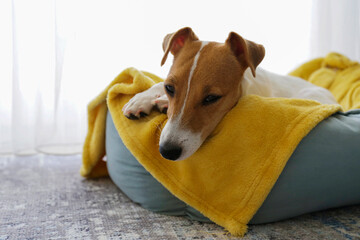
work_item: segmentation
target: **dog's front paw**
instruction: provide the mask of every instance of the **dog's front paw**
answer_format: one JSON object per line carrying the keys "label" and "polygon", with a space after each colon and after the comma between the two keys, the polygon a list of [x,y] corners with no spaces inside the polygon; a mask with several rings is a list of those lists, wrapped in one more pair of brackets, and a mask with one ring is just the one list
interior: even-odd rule
{"label": "dog's front paw", "polygon": [[156,105],[160,112],[164,113],[165,115],[167,112],[168,106],[169,102],[168,104],[168,99],[166,94],[163,95],[157,98],[153,101],[153,104]]}
{"label": "dog's front paw", "polygon": [[131,98],[127,104],[125,104],[122,110],[125,116],[128,118],[133,120],[138,119],[141,117],[144,117],[148,115],[151,111],[155,104],[154,101],[156,98],[156,96],[149,95],[146,91],[141,93],[136,94],[133,98]]}
{"label": "dog's front paw", "polygon": [[157,106],[160,111],[166,113],[168,106],[168,100],[163,87],[163,81],[154,85],[150,88],[143,92],[137,94],[132,98],[130,100],[127,104],[125,104],[122,110],[125,116],[130,119],[138,119],[145,116],[149,115],[154,106]]}

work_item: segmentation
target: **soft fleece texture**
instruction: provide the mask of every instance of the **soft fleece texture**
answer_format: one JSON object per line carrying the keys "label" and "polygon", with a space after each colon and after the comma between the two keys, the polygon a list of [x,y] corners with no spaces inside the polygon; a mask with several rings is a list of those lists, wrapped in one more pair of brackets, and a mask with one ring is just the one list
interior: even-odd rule
{"label": "soft fleece texture", "polygon": [[153,85],[163,80],[155,75],[145,72],[140,72],[134,68],[130,68],[125,70],[116,77],[97,97],[88,104],[88,132],[84,143],[82,156],[83,162],[80,171],[81,175],[88,178],[94,178],[104,176],[108,176],[108,173],[106,163],[103,159],[106,155],[105,150],[105,134],[106,116],[108,108],[106,102],[109,90],[113,87],[114,90],[121,89],[122,94],[130,96],[143,91],[149,88]]}
{"label": "soft fleece texture", "polygon": [[289,74],[295,76],[300,77],[314,84],[325,88],[331,91],[338,102],[343,108],[345,112],[352,109],[360,109],[360,66],[358,62],[352,61],[343,55],[336,53],[330,53],[324,58],[318,58],[304,64]]}
{"label": "soft fleece texture", "polygon": [[256,96],[247,96],[241,99],[235,108],[229,112],[213,133],[212,137],[192,156],[184,161],[174,162],[163,159],[160,155],[158,149],[159,134],[166,121],[166,115],[154,112],[146,118],[137,121],[129,120],[124,117],[121,110],[123,106],[135,93],[143,91],[162,79],[148,73],[129,68],[124,71],[96,98],[89,105],[89,129],[87,138],[84,146],[83,163],[81,174],[86,177],[92,177],[106,174],[105,166],[101,160],[105,154],[104,147],[104,133],[106,113],[106,95],[108,107],[114,120],[116,128],[124,143],[141,164],[160,182],[177,197],[201,212],[213,221],[229,230],[234,235],[245,235],[247,228],[247,224],[264,201],[292,153],[303,137],[315,126],[321,121],[340,109],[339,105],[321,105],[315,101],[307,100],[272,98],[264,98]]}

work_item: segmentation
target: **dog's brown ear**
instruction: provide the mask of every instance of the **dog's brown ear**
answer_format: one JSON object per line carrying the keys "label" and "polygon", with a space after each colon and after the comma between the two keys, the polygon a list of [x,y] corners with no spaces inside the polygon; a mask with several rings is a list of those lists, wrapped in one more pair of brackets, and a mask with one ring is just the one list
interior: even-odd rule
{"label": "dog's brown ear", "polygon": [[261,45],[248,40],[242,38],[241,36],[234,32],[231,32],[228,37],[226,41],[226,43],[231,49],[237,58],[240,63],[246,67],[250,67],[251,70],[254,77],[256,76],[256,68],[260,63],[263,59],[265,55],[265,48]]}
{"label": "dog's brown ear", "polygon": [[187,40],[189,40],[193,41],[198,40],[198,38],[194,33],[190,27],[186,27],[181,29],[174,33],[166,35],[163,41],[163,45],[164,55],[161,62],[161,66],[164,64],[167,58],[169,52],[170,52],[175,56],[184,45]]}

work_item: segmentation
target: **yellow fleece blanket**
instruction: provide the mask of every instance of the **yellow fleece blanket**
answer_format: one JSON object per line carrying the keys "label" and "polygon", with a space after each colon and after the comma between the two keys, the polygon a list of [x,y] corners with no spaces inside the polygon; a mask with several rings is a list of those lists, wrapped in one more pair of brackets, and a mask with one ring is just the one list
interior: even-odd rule
{"label": "yellow fleece blanket", "polygon": [[[308,100],[273,98],[266,98],[255,96],[247,96],[242,98],[237,105],[225,117],[208,140],[201,147],[196,153],[186,160],[175,162],[163,159],[158,150],[158,145],[160,133],[166,122],[167,116],[154,111],[147,117],[136,121],[127,119],[122,113],[122,106],[136,93],[144,90],[163,79],[146,72],[142,72],[133,68],[129,68],[120,73],[101,94],[96,97],[88,106],[88,134],[85,141],[83,152],[83,163],[80,174],[85,177],[94,177],[107,175],[106,164],[102,159],[105,155],[105,124],[107,108],[111,113],[115,126],[125,145],[142,165],[160,182],[171,192],[180,199],[201,212],[216,223],[224,227],[234,235],[243,236],[246,232],[248,223],[264,201],[299,142],[315,126],[321,121],[341,109],[338,105],[322,105],[314,101]],[[355,81],[355,76],[360,79],[360,65],[348,61],[349,67],[343,67],[343,61],[332,61],[334,57],[347,59],[341,55],[329,55],[324,59],[317,59],[302,66],[291,74],[307,78],[313,82],[321,85],[325,82],[333,89],[340,92],[333,92],[338,99],[345,102],[344,109],[360,107],[350,101],[355,101],[359,104],[359,80]],[[356,96],[347,96],[342,89],[351,89]],[[346,80],[336,80],[340,77]]]}
{"label": "yellow fleece blanket", "polygon": [[360,109],[360,63],[353,61],[342,55],[337,53],[330,53],[324,58],[318,58],[304,64],[297,69],[290,73],[290,75],[300,77],[314,84],[325,88],[332,92],[338,102],[343,108],[345,112],[352,109]]}

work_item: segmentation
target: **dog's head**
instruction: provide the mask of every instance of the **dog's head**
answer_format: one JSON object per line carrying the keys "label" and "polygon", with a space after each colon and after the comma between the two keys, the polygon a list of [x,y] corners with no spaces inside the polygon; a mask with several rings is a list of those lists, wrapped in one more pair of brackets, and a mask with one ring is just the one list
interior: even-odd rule
{"label": "dog's head", "polygon": [[181,160],[189,157],[197,150],[222,119],[237,103],[241,95],[241,87],[240,83],[245,70],[249,67],[254,77],[256,68],[265,55],[264,47],[253,42],[244,39],[234,32],[230,33],[225,43],[207,42],[199,41],[198,37],[193,33],[192,29],[187,27],[166,36],[163,43],[164,55],[161,64],[165,63],[169,52],[174,55],[174,61],[164,85],[169,101],[168,112],[168,120],[161,134],[160,141],[160,152],[163,157],[172,160]]}

